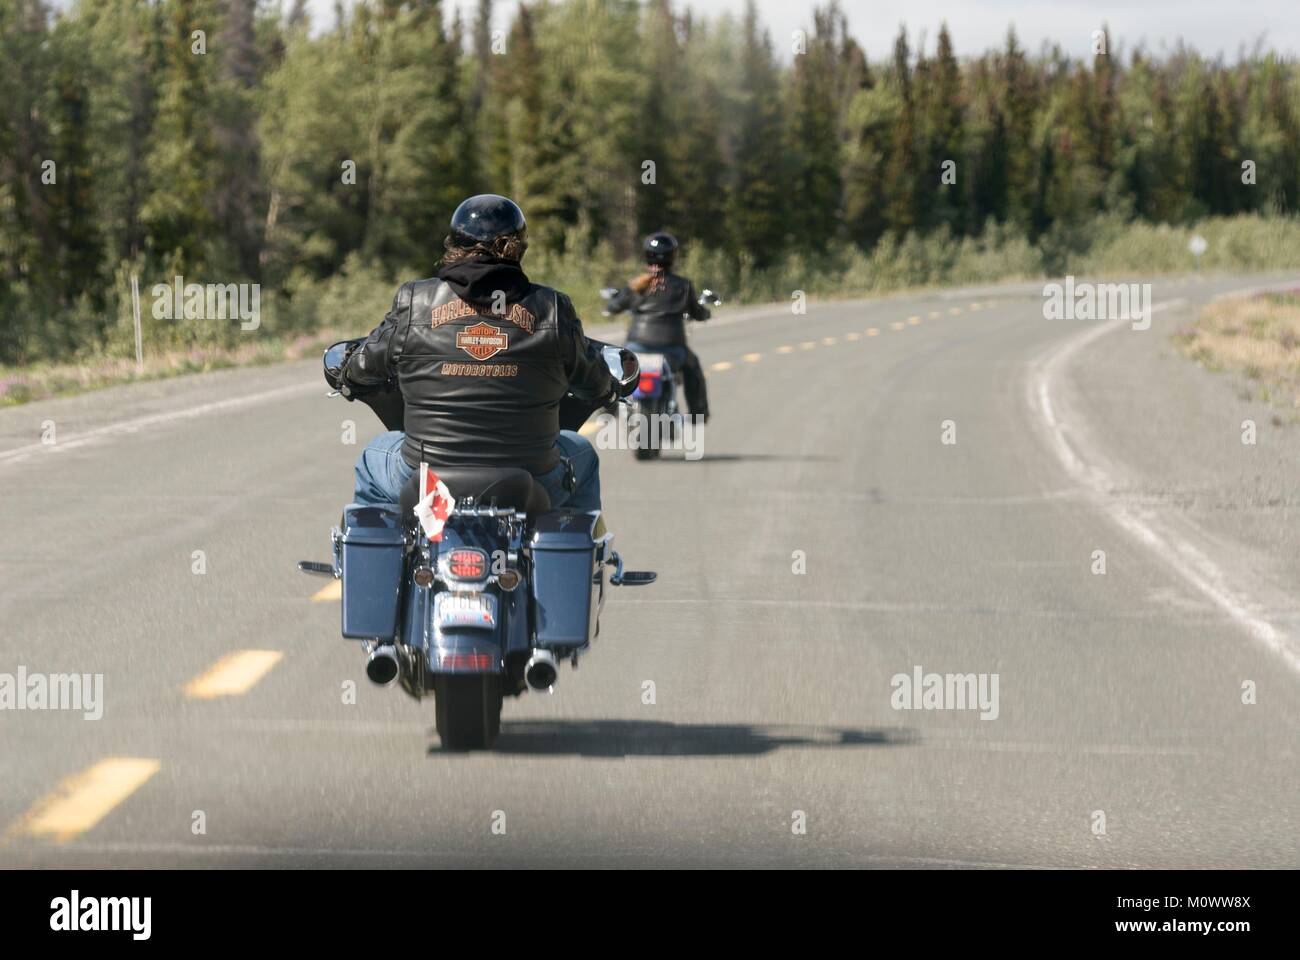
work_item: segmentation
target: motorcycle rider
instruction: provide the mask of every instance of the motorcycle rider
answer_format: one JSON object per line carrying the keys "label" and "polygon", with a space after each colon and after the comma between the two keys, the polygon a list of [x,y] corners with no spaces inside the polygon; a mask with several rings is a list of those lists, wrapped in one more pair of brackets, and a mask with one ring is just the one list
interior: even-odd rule
{"label": "motorcycle rider", "polygon": [[608,316],[628,310],[632,314],[625,345],[628,349],[657,352],[665,355],[673,369],[682,371],[686,399],[690,413],[708,421],[709,411],[705,378],[697,355],[687,346],[684,314],[698,321],[708,320],[711,314],[708,308],[697,302],[697,295],[691,280],[671,272],[679,242],[672,234],[657,231],[646,238],[643,248],[647,269],[609,299],[605,311]]}
{"label": "motorcycle rider", "polygon": [[569,296],[530,281],[520,265],[527,246],[525,218],[520,208],[507,197],[488,194],[466,198],[452,216],[442,264],[435,277],[402,284],[386,317],[348,357],[342,372],[350,385],[364,389],[396,381],[404,402],[404,430],[384,433],[369,443],[355,465],[355,502],[365,505],[398,503],[402,488],[423,459],[436,467],[501,466],[527,469],[549,494],[552,506],[594,511],[601,508],[597,453],[585,437],[559,428],[559,405],[568,391],[585,400],[614,402],[618,390],[597,346],[588,341]]}

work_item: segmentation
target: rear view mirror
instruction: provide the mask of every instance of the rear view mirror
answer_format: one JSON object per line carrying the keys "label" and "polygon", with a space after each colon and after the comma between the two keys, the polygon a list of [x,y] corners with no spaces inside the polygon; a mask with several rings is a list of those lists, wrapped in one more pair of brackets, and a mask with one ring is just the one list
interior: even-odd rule
{"label": "rear view mirror", "polygon": [[322,361],[326,380],[333,390],[340,390],[342,369],[352,348],[360,341],[357,340],[347,340],[334,343],[324,353]]}
{"label": "rear view mirror", "polygon": [[346,359],[348,352],[355,341],[345,340],[331,345],[325,352],[323,361],[325,368],[338,371]]}
{"label": "rear view mirror", "polygon": [[698,297],[698,304],[703,305],[720,306],[722,302],[721,298],[711,289],[705,288]]}
{"label": "rear view mirror", "polygon": [[621,396],[628,396],[635,388],[639,379],[639,364],[635,354],[627,349],[611,346],[605,346],[602,350],[602,355],[612,376],[619,385],[619,392]]}
{"label": "rear view mirror", "polygon": [[604,287],[599,291],[602,298],[607,300],[610,299],[618,293],[618,289],[611,287]]}

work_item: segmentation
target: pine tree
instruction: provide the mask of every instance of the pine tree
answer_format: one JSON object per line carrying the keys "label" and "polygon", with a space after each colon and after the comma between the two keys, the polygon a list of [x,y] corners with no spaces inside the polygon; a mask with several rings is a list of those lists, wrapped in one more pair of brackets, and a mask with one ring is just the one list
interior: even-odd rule
{"label": "pine tree", "polygon": [[[925,220],[928,227],[946,227],[954,233],[964,232],[964,192],[967,175],[964,151],[964,103],[960,68],[954,53],[947,25],[943,24],[940,29],[936,54],[931,71],[931,84],[923,93],[925,100],[924,139],[928,148],[924,179],[937,186]],[[942,183],[944,165],[949,162],[955,163],[953,183]]]}
{"label": "pine tree", "polygon": [[43,162],[50,158],[48,130],[42,120],[38,97],[46,85],[50,67],[45,50],[48,33],[48,9],[42,0],[19,0],[0,9],[0,91],[4,94],[0,109],[0,162],[5,200],[0,210],[4,214],[6,258],[5,274],[11,283],[41,281],[39,258],[42,252],[53,253],[54,241],[50,229],[49,193],[42,182]]}
{"label": "pine tree", "polygon": [[885,167],[883,190],[885,201],[884,219],[888,229],[899,239],[921,225],[919,216],[921,197],[918,181],[921,151],[919,143],[916,102],[912,80],[909,45],[905,31],[901,30],[895,43],[890,81],[896,92],[899,108],[893,127],[888,156]]}
{"label": "pine tree", "polygon": [[209,46],[218,24],[215,9],[210,0],[166,0],[157,110],[146,167],[150,188],[141,205],[141,218],[153,250],[167,262],[167,267],[199,276],[210,268],[221,269],[214,246],[216,223],[211,204],[219,185],[219,170],[214,161],[215,143],[211,122],[215,109],[218,62]]}
{"label": "pine tree", "polygon": [[1035,84],[1027,59],[1019,45],[1014,29],[1009,29],[1005,47],[996,60],[999,74],[1000,98],[1000,136],[1005,146],[1005,216],[1021,231],[1029,232],[1031,219],[1030,210],[1034,191],[1033,154],[1031,140],[1037,106]]}
{"label": "pine tree", "polygon": [[259,77],[258,51],[254,31],[255,0],[223,0],[224,14],[216,40],[222,78],[215,96],[218,107],[213,130],[213,142],[218,154],[216,159],[218,186],[212,197],[212,209],[224,250],[221,261],[230,264],[242,276],[256,279],[260,274],[261,233],[263,226],[258,214],[265,206],[259,177],[260,146],[257,134],[254,96]]}
{"label": "pine tree", "polygon": [[47,114],[51,117],[50,154],[57,159],[58,181],[49,187],[50,225],[56,259],[51,263],[57,301],[63,305],[71,304],[84,294],[90,296],[94,307],[101,311],[105,304],[101,274],[102,246],[93,187],[92,139],[90,127],[88,78],[85,69],[88,52],[77,33],[60,23],[51,36],[53,80]]}
{"label": "pine tree", "polygon": [[655,177],[653,183],[639,182],[636,192],[637,232],[644,234],[670,226],[681,209],[679,198],[689,174],[689,157],[682,152],[682,127],[690,108],[682,102],[685,60],[679,47],[675,20],[668,0],[652,0],[647,4],[643,27],[644,41],[641,47],[647,85],[637,127],[637,153],[639,157],[654,164]]}
{"label": "pine tree", "polygon": [[842,167],[840,121],[836,96],[838,84],[837,70],[838,12],[833,6],[814,10],[814,31],[808,42],[806,53],[795,57],[792,82],[788,149],[792,167],[790,184],[791,236],[796,246],[821,253],[838,236],[841,219],[842,188],[840,171]]}
{"label": "pine tree", "polygon": [[733,248],[749,254],[760,268],[776,260],[784,248],[786,236],[787,197],[786,188],[788,169],[783,152],[785,141],[779,103],[778,81],[769,37],[759,24],[753,0],[747,1],[743,23],[741,65],[741,86],[744,96],[734,157],[734,180],[730,194],[728,218]]}

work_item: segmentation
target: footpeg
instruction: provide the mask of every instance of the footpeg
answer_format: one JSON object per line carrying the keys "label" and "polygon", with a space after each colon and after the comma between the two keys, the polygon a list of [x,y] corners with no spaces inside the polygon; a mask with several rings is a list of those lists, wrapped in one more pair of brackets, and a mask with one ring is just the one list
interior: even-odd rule
{"label": "footpeg", "polygon": [[617,586],[642,586],[654,583],[657,579],[657,572],[651,571],[627,571],[617,574],[617,578],[611,577],[610,583]]}
{"label": "footpeg", "polygon": [[625,571],[621,555],[616,551],[611,551],[611,558],[606,563],[615,566],[615,571],[609,578],[610,585],[621,586],[633,586],[646,585],[654,582],[657,578],[657,573],[650,571]]}
{"label": "footpeg", "polygon": [[304,560],[298,562],[297,566],[298,570],[304,573],[316,575],[331,576],[335,576],[335,572],[333,566],[327,563],[308,561]]}

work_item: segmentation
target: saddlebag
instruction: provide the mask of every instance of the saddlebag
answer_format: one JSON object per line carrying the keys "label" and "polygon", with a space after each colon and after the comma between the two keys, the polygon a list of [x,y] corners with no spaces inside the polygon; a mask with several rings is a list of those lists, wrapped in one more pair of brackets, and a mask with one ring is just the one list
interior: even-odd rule
{"label": "saddlebag", "polygon": [[535,522],[531,540],[533,574],[531,586],[535,603],[536,646],[565,652],[586,646],[594,636],[600,596],[596,585],[602,572],[595,533],[600,513],[560,509],[543,514]]}
{"label": "saddlebag", "polygon": [[344,509],[339,545],[342,580],[342,634],[345,638],[391,640],[396,633],[402,580],[405,541],[399,509],[392,507],[350,506]]}

